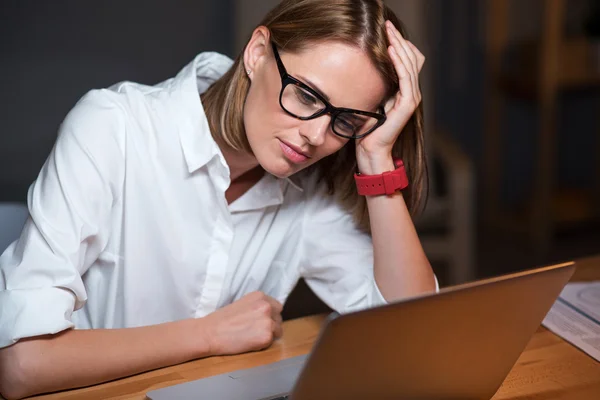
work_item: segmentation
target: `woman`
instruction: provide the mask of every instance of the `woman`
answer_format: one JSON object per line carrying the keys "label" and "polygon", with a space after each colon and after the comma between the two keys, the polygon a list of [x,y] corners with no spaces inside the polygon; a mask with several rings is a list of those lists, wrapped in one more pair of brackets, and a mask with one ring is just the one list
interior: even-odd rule
{"label": "woman", "polygon": [[270,12],[252,35],[241,55],[233,62],[215,53],[202,53],[174,78],[151,88],[129,82],[86,94],[68,115],[61,127],[58,141],[28,196],[31,217],[21,236],[0,258],[0,348],[2,394],[10,398],[92,384],[201,357],[245,352],[264,348],[281,335],[281,305],[301,276],[330,307],[345,312],[436,290],[435,278],[416,235],[409,211],[418,210],[426,177],[418,75],[425,58],[397,29],[401,23],[380,0],[286,0]]}

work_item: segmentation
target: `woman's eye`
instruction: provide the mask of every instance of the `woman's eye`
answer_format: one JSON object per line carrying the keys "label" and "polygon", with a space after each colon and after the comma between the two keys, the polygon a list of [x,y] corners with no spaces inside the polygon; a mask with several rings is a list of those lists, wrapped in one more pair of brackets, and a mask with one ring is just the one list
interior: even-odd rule
{"label": "woman's eye", "polygon": [[304,104],[309,105],[313,105],[317,103],[317,101],[315,97],[300,89],[297,90],[297,95],[300,101]]}
{"label": "woman's eye", "polygon": [[345,132],[356,132],[361,130],[364,123],[361,121],[348,120],[344,118],[339,118],[338,116],[335,123],[337,128]]}
{"label": "woman's eye", "polygon": [[340,129],[344,130],[345,131],[354,131],[355,128],[353,124],[343,119],[339,118],[336,121],[336,123]]}

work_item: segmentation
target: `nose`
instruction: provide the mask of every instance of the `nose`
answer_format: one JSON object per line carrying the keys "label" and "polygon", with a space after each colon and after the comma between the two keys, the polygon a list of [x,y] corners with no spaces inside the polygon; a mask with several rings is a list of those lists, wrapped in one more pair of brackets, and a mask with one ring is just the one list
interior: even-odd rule
{"label": "nose", "polygon": [[331,120],[331,116],[326,114],[311,120],[305,121],[301,127],[300,131],[300,135],[312,146],[316,147],[322,145],[325,141],[326,136],[330,127]]}

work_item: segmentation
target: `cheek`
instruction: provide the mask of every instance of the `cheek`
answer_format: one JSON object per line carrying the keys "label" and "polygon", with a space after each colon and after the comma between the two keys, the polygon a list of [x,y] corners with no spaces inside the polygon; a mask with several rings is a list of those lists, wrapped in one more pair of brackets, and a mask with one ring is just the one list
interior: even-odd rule
{"label": "cheek", "polygon": [[285,125],[286,119],[279,105],[279,90],[271,83],[263,81],[257,78],[252,83],[245,102],[243,114],[245,129],[250,142],[268,134],[278,127]]}
{"label": "cheek", "polygon": [[245,120],[251,121],[257,119],[256,117],[260,111],[260,109],[265,107],[268,103],[267,102],[268,98],[266,89],[264,86],[257,83],[252,83],[247,94],[244,106],[244,116]]}
{"label": "cheek", "polygon": [[347,144],[349,140],[337,136],[331,132],[327,132],[328,137],[322,145],[318,147],[317,152],[317,157],[314,157],[319,160],[339,151],[341,148]]}

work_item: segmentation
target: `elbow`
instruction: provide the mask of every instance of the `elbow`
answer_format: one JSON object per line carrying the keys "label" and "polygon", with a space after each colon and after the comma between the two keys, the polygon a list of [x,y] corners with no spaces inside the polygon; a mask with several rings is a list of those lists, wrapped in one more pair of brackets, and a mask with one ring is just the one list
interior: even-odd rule
{"label": "elbow", "polygon": [[35,385],[35,373],[36,369],[35,364],[36,357],[32,352],[30,347],[25,343],[18,342],[8,347],[0,349],[0,395],[8,400],[19,399],[33,395],[37,393]]}

